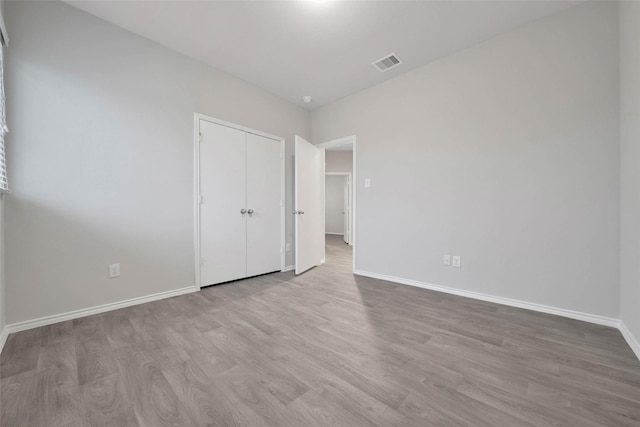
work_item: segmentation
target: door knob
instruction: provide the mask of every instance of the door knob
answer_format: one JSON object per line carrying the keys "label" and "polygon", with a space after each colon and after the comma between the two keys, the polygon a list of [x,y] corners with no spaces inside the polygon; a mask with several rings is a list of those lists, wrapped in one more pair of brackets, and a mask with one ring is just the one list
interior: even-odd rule
{"label": "door knob", "polygon": [[304,214],[304,211],[298,211],[298,214]]}
{"label": "door knob", "polygon": [[241,208],[240,213],[243,214],[247,213],[247,210],[246,209],[242,209]]}
{"label": "door knob", "polygon": [[253,214],[254,212],[254,210],[252,209],[248,209],[247,213],[249,214]]}

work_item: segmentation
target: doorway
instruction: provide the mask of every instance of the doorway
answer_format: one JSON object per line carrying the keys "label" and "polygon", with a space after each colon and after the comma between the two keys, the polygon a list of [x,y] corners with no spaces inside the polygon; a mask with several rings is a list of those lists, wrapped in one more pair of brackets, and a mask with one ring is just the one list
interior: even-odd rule
{"label": "doorway", "polygon": [[[323,228],[325,239],[323,260],[326,260],[327,254],[327,238],[334,244],[338,237],[330,233],[340,233],[334,230],[334,226],[338,225],[338,221],[342,220],[342,226],[337,229],[342,231],[343,244],[347,245],[352,253],[352,271],[355,271],[356,261],[356,196],[357,190],[356,159],[356,135],[347,137],[319,144],[315,147],[324,150],[325,154],[324,170],[325,178],[337,179],[339,183],[336,187],[342,186],[342,191],[338,191],[340,201],[325,184],[324,186],[323,203]],[[343,206],[339,212],[340,217],[335,215],[336,206]],[[334,201],[326,199],[334,197]]]}
{"label": "doorway", "polygon": [[[325,172],[325,235],[334,235],[341,236],[346,244],[351,244],[351,223],[352,197],[351,182],[352,184],[351,172]],[[331,161],[331,156],[327,156],[330,158],[325,157],[325,161]]]}

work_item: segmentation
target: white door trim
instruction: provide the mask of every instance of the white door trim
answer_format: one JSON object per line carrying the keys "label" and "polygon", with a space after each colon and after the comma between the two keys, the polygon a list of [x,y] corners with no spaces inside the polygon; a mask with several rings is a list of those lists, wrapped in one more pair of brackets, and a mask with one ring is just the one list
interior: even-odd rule
{"label": "white door trim", "polygon": [[[352,206],[351,241],[353,248],[353,258],[352,271],[356,272],[356,258],[357,250],[356,246],[357,236],[356,220],[357,198],[357,182],[356,163],[357,155],[356,157],[357,150],[356,135],[353,135],[341,138],[316,145],[317,148],[323,149],[336,147],[351,143],[353,144],[352,184],[353,202]],[[323,225],[324,223],[324,202],[323,204]]]}
{"label": "white door trim", "polygon": [[201,200],[200,196],[201,192],[200,183],[200,120],[232,128],[278,141],[280,142],[280,153],[281,183],[280,187],[281,199],[281,215],[281,270],[284,271],[286,267],[285,262],[285,164],[284,154],[285,150],[285,139],[280,137],[246,127],[221,120],[198,113],[194,113],[194,248],[195,258],[194,262],[195,274],[195,287],[200,290],[200,281],[201,277],[200,272],[201,261],[200,242],[200,208]]}

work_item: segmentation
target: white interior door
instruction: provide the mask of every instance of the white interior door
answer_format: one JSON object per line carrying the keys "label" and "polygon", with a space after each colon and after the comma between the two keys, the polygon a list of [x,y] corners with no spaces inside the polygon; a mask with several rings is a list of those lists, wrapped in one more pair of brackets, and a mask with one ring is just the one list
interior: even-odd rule
{"label": "white interior door", "polygon": [[247,267],[247,277],[281,270],[281,142],[273,139],[253,134],[247,132],[247,156],[246,160],[247,176]]}
{"label": "white interior door", "polygon": [[295,222],[295,254],[296,258],[295,273],[299,274],[315,266],[320,265],[324,250],[323,222],[324,172],[324,151],[317,148],[297,135],[295,141],[295,206],[294,210]]}
{"label": "white interior door", "polygon": [[344,232],[343,236],[343,240],[348,244],[350,239],[350,230],[349,223],[350,223],[349,219],[350,215],[349,214],[350,210],[349,201],[349,192],[350,194],[349,188],[350,184],[349,180],[349,176],[344,176],[343,199],[343,224],[344,222],[343,228]]}
{"label": "white interior door", "polygon": [[246,209],[246,133],[233,128],[201,120],[200,125],[201,140],[200,147],[200,193],[202,197],[200,208],[200,254],[202,262],[200,269],[200,287],[246,277],[246,214],[242,211]]}

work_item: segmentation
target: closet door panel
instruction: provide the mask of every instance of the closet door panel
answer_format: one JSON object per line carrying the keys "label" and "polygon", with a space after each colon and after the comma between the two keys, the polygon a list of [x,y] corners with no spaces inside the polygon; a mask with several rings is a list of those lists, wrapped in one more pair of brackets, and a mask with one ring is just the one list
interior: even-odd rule
{"label": "closet door panel", "polygon": [[202,135],[200,146],[200,188],[203,201],[200,207],[200,248],[202,261],[201,270],[201,287],[246,277],[247,273],[246,266],[247,247],[246,234],[246,215],[240,212],[246,208],[246,132],[205,121],[200,121],[200,131]]}
{"label": "closet door panel", "polygon": [[281,208],[280,203],[281,197],[281,142],[268,138],[248,133],[247,138],[247,208],[252,209],[253,213],[247,215],[247,276],[251,276],[281,270]]}

